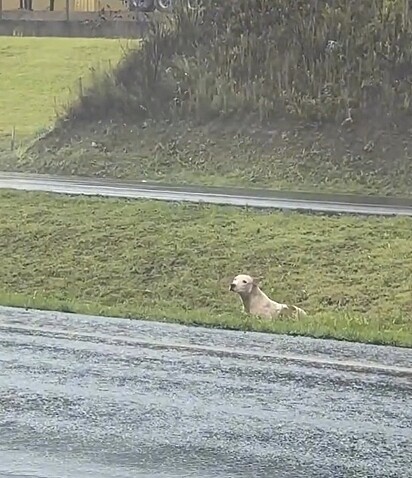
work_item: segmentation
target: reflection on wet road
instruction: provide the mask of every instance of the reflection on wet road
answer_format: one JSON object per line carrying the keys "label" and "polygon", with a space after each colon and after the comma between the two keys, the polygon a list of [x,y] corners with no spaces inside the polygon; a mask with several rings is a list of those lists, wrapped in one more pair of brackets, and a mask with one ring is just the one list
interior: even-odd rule
{"label": "reflection on wet road", "polygon": [[156,199],[167,201],[185,201],[189,202],[277,209],[308,211],[321,211],[329,213],[352,213],[356,214],[412,216],[412,205],[409,199],[366,196],[278,191],[224,187],[181,186],[160,184],[143,181],[135,182],[121,181],[113,179],[69,177],[52,175],[0,171],[0,189],[13,189],[17,190],[51,192],[63,194],[82,195],[97,195],[106,197]]}
{"label": "reflection on wet road", "polygon": [[357,345],[259,334],[230,332],[152,323],[0,308],[0,477],[79,478],[180,477],[203,478],[234,477],[278,478],[306,477],[412,477],[412,350]]}

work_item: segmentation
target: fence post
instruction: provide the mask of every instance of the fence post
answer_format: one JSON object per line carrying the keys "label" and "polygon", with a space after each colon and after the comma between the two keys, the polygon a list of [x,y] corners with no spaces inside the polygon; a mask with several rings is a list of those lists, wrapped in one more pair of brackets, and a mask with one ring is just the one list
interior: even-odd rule
{"label": "fence post", "polygon": [[66,21],[69,21],[70,13],[70,0],[66,0]]}
{"label": "fence post", "polygon": [[3,4],[2,0],[0,0],[0,20],[2,19],[3,5]]}

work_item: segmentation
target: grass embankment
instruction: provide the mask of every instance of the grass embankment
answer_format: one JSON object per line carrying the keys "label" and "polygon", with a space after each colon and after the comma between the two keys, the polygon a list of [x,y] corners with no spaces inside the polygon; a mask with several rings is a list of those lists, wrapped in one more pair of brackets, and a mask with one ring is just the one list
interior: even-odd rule
{"label": "grass embankment", "polygon": [[173,29],[155,26],[141,50],[131,53],[111,74],[94,77],[91,88],[83,92],[60,119],[53,133],[36,144],[12,167],[32,171],[72,173],[210,184],[251,185],[306,190],[328,190],[401,195],[412,195],[412,159],[410,66],[412,62],[412,25],[408,2],[404,0],[366,0],[360,4],[351,0],[308,2],[287,2],[283,0],[235,1],[205,0],[206,9],[197,13],[177,12]]}
{"label": "grass embankment", "polygon": [[[152,201],[135,201],[89,198],[71,198],[53,195],[2,191],[0,195],[2,218],[0,225],[0,302],[4,304],[98,314],[146,318],[239,329],[298,334],[370,342],[412,346],[411,252],[410,243],[412,220],[407,218],[365,218],[273,213],[226,207],[170,204]],[[274,298],[302,305],[311,314],[306,320],[266,322],[244,317],[238,297],[227,289],[232,277],[240,271],[262,276],[262,288]]]}
{"label": "grass embankment", "polygon": [[96,68],[104,70],[115,66],[129,43],[125,40],[95,39],[41,38],[2,37],[0,43],[0,63],[1,67],[0,80],[0,149],[10,149],[10,143],[13,126],[15,129],[17,142],[28,139],[52,126],[56,118],[79,93],[79,79],[83,77],[84,87],[90,78],[90,71]]}

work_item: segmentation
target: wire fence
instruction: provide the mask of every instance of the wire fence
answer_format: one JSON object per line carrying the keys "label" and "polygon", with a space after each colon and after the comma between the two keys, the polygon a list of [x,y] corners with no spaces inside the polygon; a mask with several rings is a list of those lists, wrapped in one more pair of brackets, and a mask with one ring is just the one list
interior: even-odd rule
{"label": "wire fence", "polygon": [[102,19],[106,20],[115,19],[134,19],[137,13],[131,8],[126,0],[0,0],[0,20],[43,20],[47,21],[60,20],[83,20]]}
{"label": "wire fence", "polygon": [[202,4],[202,0],[0,0],[0,20],[71,20],[86,18],[96,18],[103,15],[108,19],[119,18],[131,19],[136,18],[141,14],[155,12],[172,13],[178,4],[193,10],[199,8]]}

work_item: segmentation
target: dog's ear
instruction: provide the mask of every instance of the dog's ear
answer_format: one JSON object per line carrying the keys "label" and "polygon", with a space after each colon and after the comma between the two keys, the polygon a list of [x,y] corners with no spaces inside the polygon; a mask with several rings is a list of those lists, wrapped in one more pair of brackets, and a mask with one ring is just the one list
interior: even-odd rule
{"label": "dog's ear", "polygon": [[259,286],[260,278],[252,277],[252,282],[253,286],[257,286],[255,287]]}

